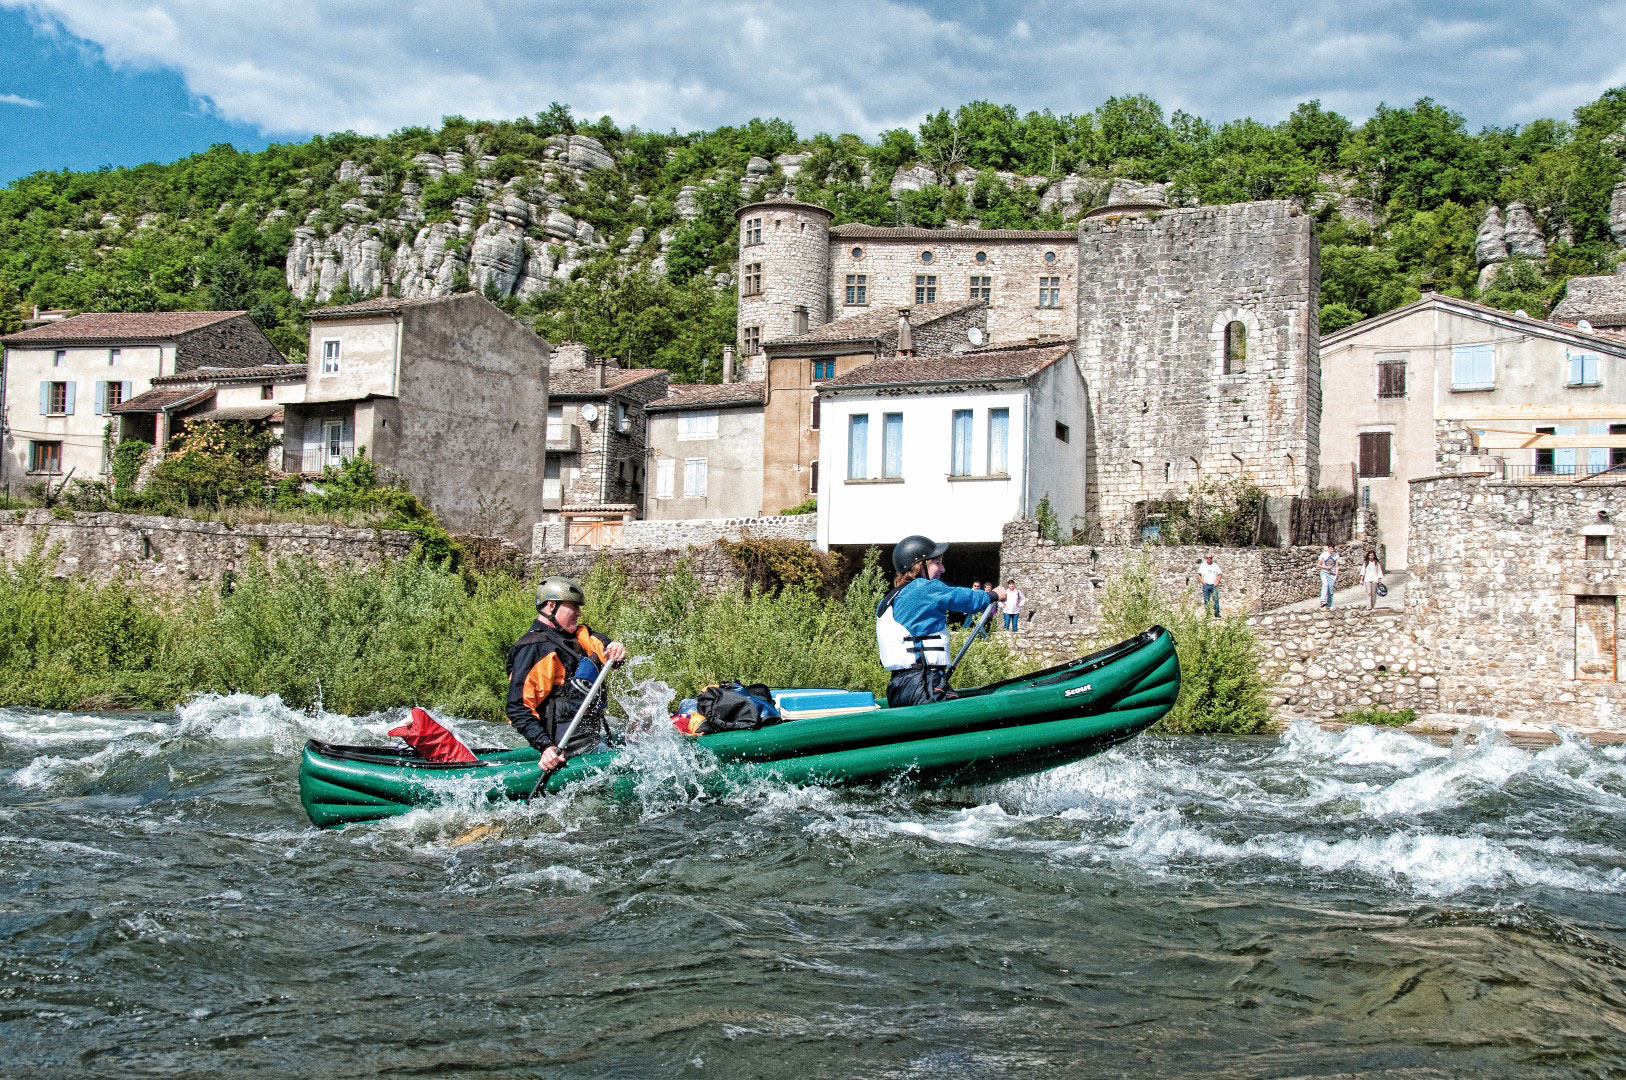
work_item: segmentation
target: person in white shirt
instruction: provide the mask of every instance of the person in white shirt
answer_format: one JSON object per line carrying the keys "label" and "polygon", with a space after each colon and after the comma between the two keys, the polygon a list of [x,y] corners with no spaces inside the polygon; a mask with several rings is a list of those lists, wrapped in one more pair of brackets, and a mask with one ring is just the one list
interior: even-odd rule
{"label": "person in white shirt", "polygon": [[1204,554],[1203,562],[1198,565],[1197,571],[1202,591],[1202,601],[1205,609],[1211,610],[1213,618],[1220,618],[1219,589],[1223,579],[1223,574],[1219,565],[1214,562],[1212,554]]}
{"label": "person in white shirt", "polygon": [[1002,603],[1002,611],[1005,629],[1014,632],[1019,631],[1020,617],[1020,610],[1025,600],[1025,594],[1016,588],[1015,579],[1009,579],[1005,586],[1005,598]]}
{"label": "person in white shirt", "polygon": [[1383,581],[1383,572],[1376,555],[1375,551],[1368,550],[1363,564],[1362,581],[1366,587],[1369,599],[1369,610],[1374,610],[1378,596],[1378,590]]}
{"label": "person in white shirt", "polygon": [[1333,606],[1333,598],[1336,587],[1337,576],[1342,559],[1331,544],[1326,544],[1316,563],[1316,568],[1320,573],[1322,586],[1321,607],[1330,610]]}

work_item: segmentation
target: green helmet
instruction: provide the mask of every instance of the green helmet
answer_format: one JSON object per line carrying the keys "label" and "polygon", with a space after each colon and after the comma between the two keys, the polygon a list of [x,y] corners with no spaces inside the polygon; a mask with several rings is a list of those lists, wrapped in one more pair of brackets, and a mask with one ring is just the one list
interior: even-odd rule
{"label": "green helmet", "polygon": [[559,576],[551,576],[544,579],[538,584],[536,594],[538,606],[551,601],[567,602],[581,605],[585,604],[585,595],[579,584],[574,580]]}

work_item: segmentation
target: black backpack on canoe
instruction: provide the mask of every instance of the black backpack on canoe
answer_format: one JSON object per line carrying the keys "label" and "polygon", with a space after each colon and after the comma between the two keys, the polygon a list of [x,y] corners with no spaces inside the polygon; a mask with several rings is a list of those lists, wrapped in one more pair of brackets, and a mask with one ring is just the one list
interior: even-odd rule
{"label": "black backpack on canoe", "polygon": [[697,710],[706,718],[698,734],[708,734],[717,732],[754,730],[782,722],[784,718],[773,702],[772,691],[765,685],[730,682],[706,687],[697,697]]}

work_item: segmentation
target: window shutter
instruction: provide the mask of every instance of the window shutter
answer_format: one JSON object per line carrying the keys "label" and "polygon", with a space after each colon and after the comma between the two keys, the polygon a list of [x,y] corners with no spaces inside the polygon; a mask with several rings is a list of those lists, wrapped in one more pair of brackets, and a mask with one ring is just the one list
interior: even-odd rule
{"label": "window shutter", "polygon": [[75,411],[75,399],[76,383],[72,381],[66,382],[66,396],[65,413],[68,415],[73,415]]}
{"label": "window shutter", "polygon": [[121,402],[130,400],[132,393],[132,380],[121,380]]}
{"label": "window shutter", "polygon": [[107,383],[101,380],[95,381],[95,411],[96,415],[105,415],[107,412],[106,396]]}
{"label": "window shutter", "polygon": [[41,415],[48,415],[50,402],[50,382],[46,381],[40,383],[40,400],[39,411]]}
{"label": "window shutter", "polygon": [[353,416],[348,416],[343,420],[342,444],[345,449],[345,457],[355,456],[355,429]]}

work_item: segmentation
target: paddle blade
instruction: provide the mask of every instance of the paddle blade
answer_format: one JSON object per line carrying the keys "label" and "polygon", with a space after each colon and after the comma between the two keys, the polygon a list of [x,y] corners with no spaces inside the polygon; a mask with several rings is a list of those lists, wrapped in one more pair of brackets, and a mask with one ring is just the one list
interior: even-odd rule
{"label": "paddle blade", "polygon": [[388,731],[388,735],[402,738],[420,756],[431,762],[442,763],[474,763],[478,759],[453,733],[433,719],[425,710],[415,707],[411,711],[411,723]]}

